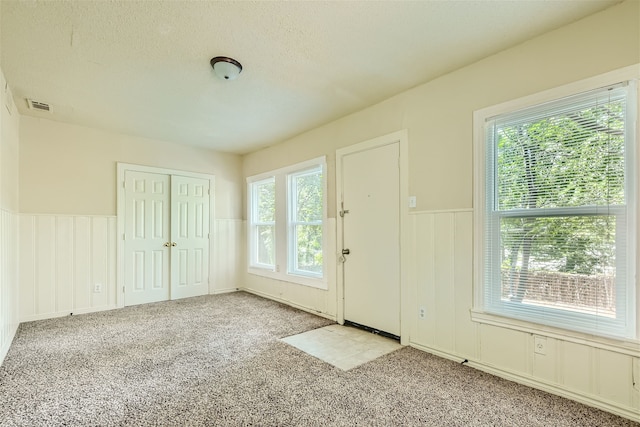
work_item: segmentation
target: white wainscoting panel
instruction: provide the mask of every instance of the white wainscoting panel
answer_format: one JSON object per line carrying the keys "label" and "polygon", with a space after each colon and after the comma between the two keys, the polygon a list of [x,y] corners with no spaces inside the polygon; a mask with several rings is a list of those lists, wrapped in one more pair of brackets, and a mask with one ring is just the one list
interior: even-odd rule
{"label": "white wainscoting panel", "polygon": [[212,294],[236,291],[240,286],[240,278],[242,266],[243,266],[245,241],[244,234],[244,221],[239,219],[219,219],[214,221],[213,240],[213,249],[211,253],[211,278],[209,288],[209,293]]}
{"label": "white wainscoting panel", "polygon": [[[597,348],[588,344],[553,334],[534,333],[487,324],[471,322],[470,311],[473,304],[472,270],[473,266],[473,212],[469,211],[415,212],[410,215],[411,253],[408,294],[416,296],[408,308],[411,314],[410,344],[417,348],[458,361],[468,359],[471,366],[518,382],[570,398],[639,421],[640,416],[640,347],[637,354],[624,349],[617,352],[615,348]],[[534,341],[537,335],[545,340],[546,355],[534,353]],[[424,309],[424,317],[420,316],[420,309]]]}
{"label": "white wainscoting panel", "polygon": [[17,272],[18,254],[18,235],[17,231],[18,225],[18,218],[17,214],[4,210],[0,210],[0,364],[4,360],[19,325],[18,318],[18,276]]}
{"label": "white wainscoting panel", "polygon": [[[464,354],[466,358],[477,357],[477,340],[476,325],[471,321],[469,312],[472,302],[472,234],[473,215],[471,211],[452,211],[450,212],[425,212],[410,215],[411,234],[414,240],[411,244],[415,252],[410,255],[413,265],[410,274],[410,293],[417,296],[412,306],[407,308],[412,314],[411,342],[431,348],[456,354]],[[423,308],[423,318],[419,314]]]}
{"label": "white wainscoting panel", "polygon": [[[337,263],[336,228],[336,218],[328,218],[324,236],[326,240],[326,253],[324,257],[327,269],[327,289],[322,289],[247,273],[246,262],[243,262],[242,272],[244,280],[241,288],[246,291],[290,305],[297,308],[335,320],[337,313],[336,275]],[[244,221],[243,227],[246,227],[246,221]]]}
{"label": "white wainscoting panel", "polygon": [[[20,279],[20,321],[27,321],[116,308],[116,218],[107,216],[23,215],[19,217]],[[100,285],[100,291],[95,290],[95,285]]]}

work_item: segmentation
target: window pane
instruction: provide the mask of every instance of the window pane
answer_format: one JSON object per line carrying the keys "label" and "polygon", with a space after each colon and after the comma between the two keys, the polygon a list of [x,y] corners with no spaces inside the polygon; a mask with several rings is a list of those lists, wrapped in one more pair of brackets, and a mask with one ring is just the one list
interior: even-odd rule
{"label": "window pane", "polygon": [[321,274],[323,262],[322,251],[322,225],[296,225],[297,249],[297,270],[306,271]]}
{"label": "window pane", "polygon": [[296,203],[295,221],[302,222],[307,222],[322,221],[322,202],[323,198],[322,191],[322,173],[319,171],[303,175],[299,175],[295,177]]}
{"label": "window pane", "polygon": [[497,140],[496,152],[497,190],[498,195],[497,210],[584,206],[593,205],[621,205],[625,204],[624,183],[624,129],[625,99],[617,97],[609,99],[605,93],[591,104],[581,104],[534,115],[527,119],[496,121],[495,133]]}
{"label": "window pane", "polygon": [[255,187],[256,195],[257,209],[256,211],[257,215],[256,222],[271,222],[275,221],[275,181],[268,182],[257,183]]}
{"label": "window pane", "polygon": [[502,299],[516,302],[594,314],[615,318],[616,313],[615,288],[615,252],[616,216],[597,216],[552,217],[534,218],[502,218],[500,226],[502,261],[501,265]]}
{"label": "window pane", "polygon": [[261,225],[256,227],[257,262],[262,264],[273,265],[275,264],[274,245],[274,237],[275,227],[270,225]]}

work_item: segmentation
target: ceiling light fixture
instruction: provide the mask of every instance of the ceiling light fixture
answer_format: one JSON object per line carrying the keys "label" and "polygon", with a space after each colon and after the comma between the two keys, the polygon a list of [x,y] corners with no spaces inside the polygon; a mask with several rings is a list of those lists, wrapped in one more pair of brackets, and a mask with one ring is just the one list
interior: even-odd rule
{"label": "ceiling light fixture", "polygon": [[210,60],[210,63],[215,73],[219,78],[227,80],[233,80],[238,77],[242,70],[242,66],[239,62],[234,59],[227,57],[220,57],[215,57]]}

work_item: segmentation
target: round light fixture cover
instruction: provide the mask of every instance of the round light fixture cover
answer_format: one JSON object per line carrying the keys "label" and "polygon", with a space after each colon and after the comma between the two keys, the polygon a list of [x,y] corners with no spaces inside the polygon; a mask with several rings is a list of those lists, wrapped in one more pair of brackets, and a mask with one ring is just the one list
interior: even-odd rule
{"label": "round light fixture cover", "polygon": [[233,80],[238,77],[242,70],[242,66],[239,62],[234,59],[227,57],[223,57],[219,56],[211,59],[210,62],[215,74],[220,78],[226,80]]}

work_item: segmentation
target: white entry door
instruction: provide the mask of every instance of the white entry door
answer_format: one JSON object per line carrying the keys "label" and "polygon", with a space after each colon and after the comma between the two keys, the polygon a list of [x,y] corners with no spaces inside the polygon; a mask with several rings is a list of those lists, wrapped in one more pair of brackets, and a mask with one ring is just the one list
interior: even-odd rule
{"label": "white entry door", "polygon": [[400,212],[399,143],[392,143],[346,154],[341,157],[342,171],[342,215],[343,249],[348,249],[343,265],[344,301],[344,320],[398,336],[400,335]]}
{"label": "white entry door", "polygon": [[204,178],[126,170],[125,175],[124,263],[125,305],[133,305],[208,294],[209,268],[210,181]]}
{"label": "white entry door", "polygon": [[171,213],[171,227],[172,243],[171,254],[172,260],[171,267],[171,295],[172,299],[182,298],[208,294],[209,257],[209,180],[196,178],[173,175],[171,179],[172,194]]}
{"label": "white entry door", "polygon": [[169,280],[170,232],[169,214],[170,210],[170,179],[168,175],[141,172],[127,171],[125,175],[125,269],[125,305],[132,305],[167,300],[170,296]]}

